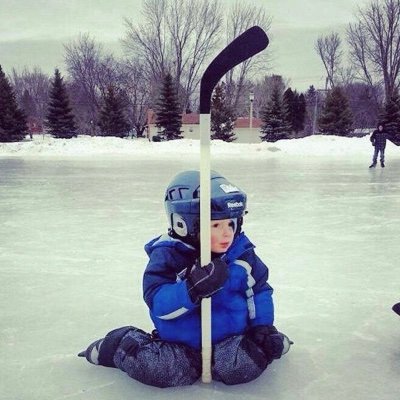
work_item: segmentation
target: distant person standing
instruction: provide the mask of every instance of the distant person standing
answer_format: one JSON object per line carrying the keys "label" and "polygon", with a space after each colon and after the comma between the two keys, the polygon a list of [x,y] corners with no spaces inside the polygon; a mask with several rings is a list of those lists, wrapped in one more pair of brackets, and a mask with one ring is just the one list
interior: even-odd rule
{"label": "distant person standing", "polygon": [[378,154],[380,151],[380,159],[381,167],[385,167],[384,160],[385,162],[385,149],[386,145],[387,133],[384,129],[384,125],[381,123],[379,123],[377,128],[372,134],[370,138],[371,143],[374,147],[374,151],[372,163],[368,168],[375,168],[377,163]]}

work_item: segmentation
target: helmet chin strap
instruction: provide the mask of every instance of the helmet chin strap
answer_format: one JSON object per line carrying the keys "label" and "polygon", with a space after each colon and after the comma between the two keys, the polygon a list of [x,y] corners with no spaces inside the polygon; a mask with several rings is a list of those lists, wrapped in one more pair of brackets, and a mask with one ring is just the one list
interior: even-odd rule
{"label": "helmet chin strap", "polygon": [[194,237],[193,235],[189,235],[185,237],[183,237],[179,235],[171,228],[169,228],[168,231],[168,235],[173,238],[176,239],[177,239],[191,246],[198,251],[199,251],[200,245],[200,241],[198,236]]}
{"label": "helmet chin strap", "polygon": [[243,221],[243,217],[239,217],[238,219],[237,217],[237,228],[235,232],[235,237],[236,237],[241,233],[242,229]]}

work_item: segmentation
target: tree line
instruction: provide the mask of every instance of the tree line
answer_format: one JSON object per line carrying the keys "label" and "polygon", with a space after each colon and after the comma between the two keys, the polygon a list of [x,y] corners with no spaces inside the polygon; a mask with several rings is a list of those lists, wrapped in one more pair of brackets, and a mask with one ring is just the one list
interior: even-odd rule
{"label": "tree line", "polygon": [[[323,64],[327,75],[326,87],[330,92],[341,90],[346,96],[350,105],[355,123],[364,126],[372,126],[378,122],[384,123],[389,134],[400,140],[400,99],[399,95],[400,77],[400,0],[374,0],[363,7],[359,7],[356,13],[356,22],[349,24],[346,30],[344,41],[338,32],[332,32],[327,35],[318,37],[315,43],[315,49]],[[344,48],[347,44],[347,56]]]}
{"label": "tree line", "polygon": [[[201,73],[220,46],[221,41],[229,41],[251,26],[259,25],[268,33],[272,21],[263,7],[250,2],[237,1],[224,13],[220,1],[201,0],[194,2],[183,0],[143,0],[140,21],[125,20],[125,35],[123,39],[124,57],[117,59],[86,33],[64,45],[65,52],[66,78],[57,69],[52,80],[37,68],[17,73],[14,69],[8,78],[1,72],[1,83],[6,89],[0,92],[0,110],[9,110],[0,114],[0,140],[16,140],[27,129],[23,119],[29,117],[45,124],[46,130],[61,137],[72,137],[77,134],[126,136],[130,130],[142,135],[147,123],[147,110],[155,110],[160,140],[179,137],[181,133],[181,113],[196,112]],[[280,76],[268,74],[270,51],[264,52],[229,72],[215,90],[212,108],[212,136],[228,141],[235,140],[233,133],[234,120],[239,116],[249,116],[249,93],[254,92],[253,115],[262,119],[260,139],[272,141],[316,133],[348,135],[356,128],[371,128],[379,120],[385,121],[393,132],[398,132],[400,109],[398,97],[400,53],[398,21],[400,13],[399,0],[374,1],[359,11],[357,24],[349,25],[347,36],[350,46],[351,64],[344,64],[341,38],[335,33],[319,37],[314,45],[327,73],[327,86],[323,89],[316,89],[311,85],[306,93],[292,92],[289,81]],[[6,128],[17,118],[20,122],[19,128]],[[66,123],[61,130],[59,123]],[[378,36],[382,42],[376,43]]]}

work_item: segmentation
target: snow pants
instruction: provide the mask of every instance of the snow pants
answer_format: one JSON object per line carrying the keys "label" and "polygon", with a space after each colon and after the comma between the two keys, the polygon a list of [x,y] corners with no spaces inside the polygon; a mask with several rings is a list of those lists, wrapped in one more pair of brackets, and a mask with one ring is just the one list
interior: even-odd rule
{"label": "snow pants", "polygon": [[[190,385],[197,381],[201,375],[202,369],[201,351],[182,344],[164,341],[135,327],[127,326],[112,331],[107,334],[100,348],[99,357],[99,365],[117,368],[125,372],[132,378],[145,384],[163,388],[177,386]],[[272,361],[258,346],[245,335],[239,335],[228,338],[213,346],[212,367],[212,378],[217,381],[221,381],[226,384],[231,385],[248,382],[258,377]]]}

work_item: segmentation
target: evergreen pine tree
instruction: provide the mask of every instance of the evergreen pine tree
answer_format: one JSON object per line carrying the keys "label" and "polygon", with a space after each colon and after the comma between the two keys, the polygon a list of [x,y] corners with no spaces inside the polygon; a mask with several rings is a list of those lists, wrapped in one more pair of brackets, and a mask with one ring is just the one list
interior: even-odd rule
{"label": "evergreen pine tree", "polygon": [[51,82],[51,86],[49,96],[48,112],[46,118],[45,124],[49,133],[54,137],[68,139],[76,136],[76,127],[72,110],[69,104],[69,99],[65,85],[58,69],[56,69],[53,81]]}
{"label": "evergreen pine tree", "polygon": [[171,74],[167,73],[163,80],[159,98],[156,104],[155,110],[156,118],[156,126],[160,129],[161,133],[158,138],[162,140],[163,139],[170,140],[182,138],[181,133],[182,119],[181,115],[177,89],[173,82]]}
{"label": "evergreen pine tree", "polygon": [[225,91],[225,85],[222,83],[221,85],[217,85],[214,92],[211,102],[211,132],[213,132],[211,135],[211,139],[219,139],[227,142],[231,142],[236,140],[235,134],[233,133],[235,117],[230,107],[226,104]]}
{"label": "evergreen pine tree", "polygon": [[270,99],[262,110],[261,113],[262,125],[260,130],[262,135],[260,137],[263,141],[274,142],[281,139],[289,138],[291,129],[290,124],[288,121],[288,112],[287,107],[283,103],[282,97],[278,87],[274,87],[272,91]]}
{"label": "evergreen pine tree", "polygon": [[315,103],[316,94],[316,90],[314,86],[315,85],[310,85],[308,91],[307,89],[306,98],[307,102],[313,103],[314,101]]}
{"label": "evergreen pine tree", "polygon": [[296,102],[295,123],[295,127],[294,129],[296,133],[303,131],[305,127],[306,107],[306,101],[305,97],[303,93],[299,94],[301,95],[297,95]]}
{"label": "evergreen pine tree", "polygon": [[283,103],[286,107],[288,111],[287,119],[288,125],[291,131],[295,131],[296,125],[296,99],[297,91],[293,92],[291,88],[290,87],[284,92],[283,97]]}
{"label": "evergreen pine tree", "polygon": [[110,85],[104,98],[104,105],[100,112],[100,116],[99,125],[102,135],[107,136],[127,137],[130,127],[128,123],[124,114],[124,107],[121,96],[116,93],[114,88]]}
{"label": "evergreen pine tree", "polygon": [[5,75],[0,65],[0,142],[11,142],[20,141],[25,138],[27,131],[26,117],[22,110],[18,106],[16,99],[16,97],[11,85]]}
{"label": "evergreen pine tree", "polygon": [[304,130],[304,125],[306,109],[306,104],[304,95],[302,94],[299,95],[295,89],[294,93],[289,87],[284,93],[283,101],[286,105],[288,110],[288,119],[292,132],[297,133]]}
{"label": "evergreen pine tree", "polygon": [[312,84],[307,91],[305,97],[305,121],[304,126],[305,124],[304,130],[306,134],[311,134],[315,133],[317,114],[316,106],[317,104],[317,92]]}
{"label": "evergreen pine tree", "polygon": [[386,102],[384,112],[383,118],[382,118],[385,125],[385,130],[388,134],[388,137],[396,143],[400,143],[400,98],[399,94],[397,90],[395,90],[390,99]]}
{"label": "evergreen pine tree", "polygon": [[321,115],[318,120],[319,128],[322,133],[343,136],[347,136],[352,130],[352,115],[347,98],[340,87],[335,87],[328,92],[322,111]]}

